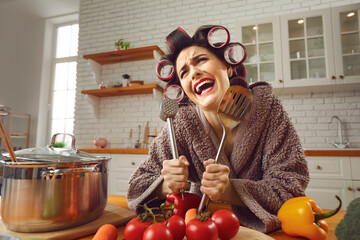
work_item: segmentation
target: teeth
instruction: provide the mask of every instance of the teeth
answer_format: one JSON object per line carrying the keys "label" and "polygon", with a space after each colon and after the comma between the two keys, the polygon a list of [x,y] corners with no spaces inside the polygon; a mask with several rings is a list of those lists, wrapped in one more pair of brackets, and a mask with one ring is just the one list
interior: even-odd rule
{"label": "teeth", "polygon": [[202,82],[196,86],[196,92],[200,93],[200,90],[201,86],[202,86],[207,83],[212,83],[212,81],[210,80],[206,80]]}

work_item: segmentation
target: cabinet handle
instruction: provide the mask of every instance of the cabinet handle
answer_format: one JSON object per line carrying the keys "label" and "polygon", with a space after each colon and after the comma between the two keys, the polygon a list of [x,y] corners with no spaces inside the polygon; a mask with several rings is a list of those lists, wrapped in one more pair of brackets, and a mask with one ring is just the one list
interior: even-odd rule
{"label": "cabinet handle", "polygon": [[360,187],[359,187],[355,189],[358,191],[360,191]]}
{"label": "cabinet handle", "polygon": [[130,162],[132,163],[130,164],[134,166],[135,164],[135,162]]}
{"label": "cabinet handle", "polygon": [[316,168],[317,170],[321,170],[323,168],[319,165],[317,165]]}
{"label": "cabinet handle", "polygon": [[350,186],[346,188],[350,191],[353,191],[353,188]]}
{"label": "cabinet handle", "polygon": [[336,80],[336,76],[332,76],[331,78],[332,80]]}
{"label": "cabinet handle", "polygon": [[345,76],[341,75],[340,74],[339,79],[344,79],[344,77]]}
{"label": "cabinet handle", "polygon": [[278,81],[279,83],[283,83],[283,80],[279,79]]}

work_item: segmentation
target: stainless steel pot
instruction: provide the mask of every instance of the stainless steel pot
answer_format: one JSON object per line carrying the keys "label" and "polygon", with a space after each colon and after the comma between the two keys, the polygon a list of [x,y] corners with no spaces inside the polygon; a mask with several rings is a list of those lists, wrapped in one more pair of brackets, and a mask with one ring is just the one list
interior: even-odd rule
{"label": "stainless steel pot", "polygon": [[108,170],[107,170],[110,157],[98,157],[79,151],[75,148],[75,138],[73,138],[72,149],[62,149],[53,147],[57,133],[53,136],[50,147],[28,149],[15,152],[18,162],[13,162],[8,158],[2,161],[3,165],[3,176],[1,202],[1,217],[4,223],[9,230],[20,232],[42,232],[58,230],[77,226],[92,221],[102,214],[106,204],[107,200]]}

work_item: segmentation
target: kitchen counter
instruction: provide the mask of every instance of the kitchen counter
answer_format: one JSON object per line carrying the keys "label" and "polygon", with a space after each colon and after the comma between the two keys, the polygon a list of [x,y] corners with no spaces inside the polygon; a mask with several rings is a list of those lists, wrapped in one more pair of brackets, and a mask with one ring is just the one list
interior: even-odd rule
{"label": "kitchen counter", "polygon": [[360,149],[354,149],[348,148],[350,149],[305,149],[304,152],[306,156],[360,156]]}
{"label": "kitchen counter", "polygon": [[[337,225],[343,218],[346,212],[347,211],[341,210],[334,216],[325,220],[328,224],[329,228],[327,238],[327,240],[336,240],[335,231]],[[108,195],[108,202],[119,206],[123,208],[128,209],[126,197],[118,195]],[[307,240],[304,238],[299,237],[297,238],[291,237],[285,234],[282,230],[280,230],[267,234],[276,240]],[[210,212],[214,212],[219,209],[224,208],[229,209],[229,205],[222,203],[216,203],[210,202],[208,209]],[[124,232],[125,226],[123,225],[118,227],[118,232],[119,234],[117,240],[124,240]],[[80,238],[80,240],[91,240],[94,235],[88,235],[90,236]],[[0,199],[0,207],[1,205],[1,197]],[[326,212],[329,210],[323,210]]]}
{"label": "kitchen counter", "polygon": [[148,154],[149,149],[143,149],[137,148],[139,149],[131,148],[132,149],[126,148],[79,148],[78,150],[89,153],[93,153],[110,154]]}
{"label": "kitchen counter", "polygon": [[[306,156],[360,156],[360,149],[348,148],[350,149],[337,149],[333,148],[335,149],[305,149],[304,152]],[[78,150],[90,153],[111,154],[148,154],[148,149],[131,149],[111,148],[81,148]]]}
{"label": "kitchen counter", "polygon": [[[334,216],[325,220],[328,223],[329,227],[328,235],[327,240],[336,240],[335,231],[335,229],[337,225],[345,215],[345,211],[342,210]],[[278,230],[269,234],[268,235],[277,240],[305,240],[305,238],[301,238],[297,237],[298,238],[291,237],[285,234],[282,230]],[[108,200],[108,202],[115,204],[122,207],[127,208],[127,201],[125,196],[109,195]],[[229,205],[226,204],[212,203],[209,206],[209,211],[213,212],[221,208],[229,208]],[[125,226],[121,226],[117,228],[119,234],[117,239],[119,240],[123,240],[124,238],[124,234],[123,236]],[[94,235],[83,238],[79,239],[81,240],[91,240],[93,236]]]}

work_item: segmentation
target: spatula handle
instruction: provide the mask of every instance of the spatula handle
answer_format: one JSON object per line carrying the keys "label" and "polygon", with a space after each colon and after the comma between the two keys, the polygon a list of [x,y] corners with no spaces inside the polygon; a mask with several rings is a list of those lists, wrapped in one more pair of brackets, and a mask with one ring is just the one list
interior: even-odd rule
{"label": "spatula handle", "polygon": [[[227,135],[227,131],[218,115],[219,120],[223,129],[223,134],[218,150],[215,160],[215,164],[217,164],[219,159],[220,159],[221,154],[225,145],[225,140],[228,134]],[[198,207],[198,212],[201,213],[206,211],[208,204],[210,199],[209,198],[206,194],[203,194],[202,197],[201,201]]]}
{"label": "spatula handle", "polygon": [[170,144],[171,142],[172,154],[173,158],[176,159],[180,156],[178,156],[178,151],[177,147],[176,140],[174,132],[173,119],[171,118],[167,118],[167,121],[169,130]]}

